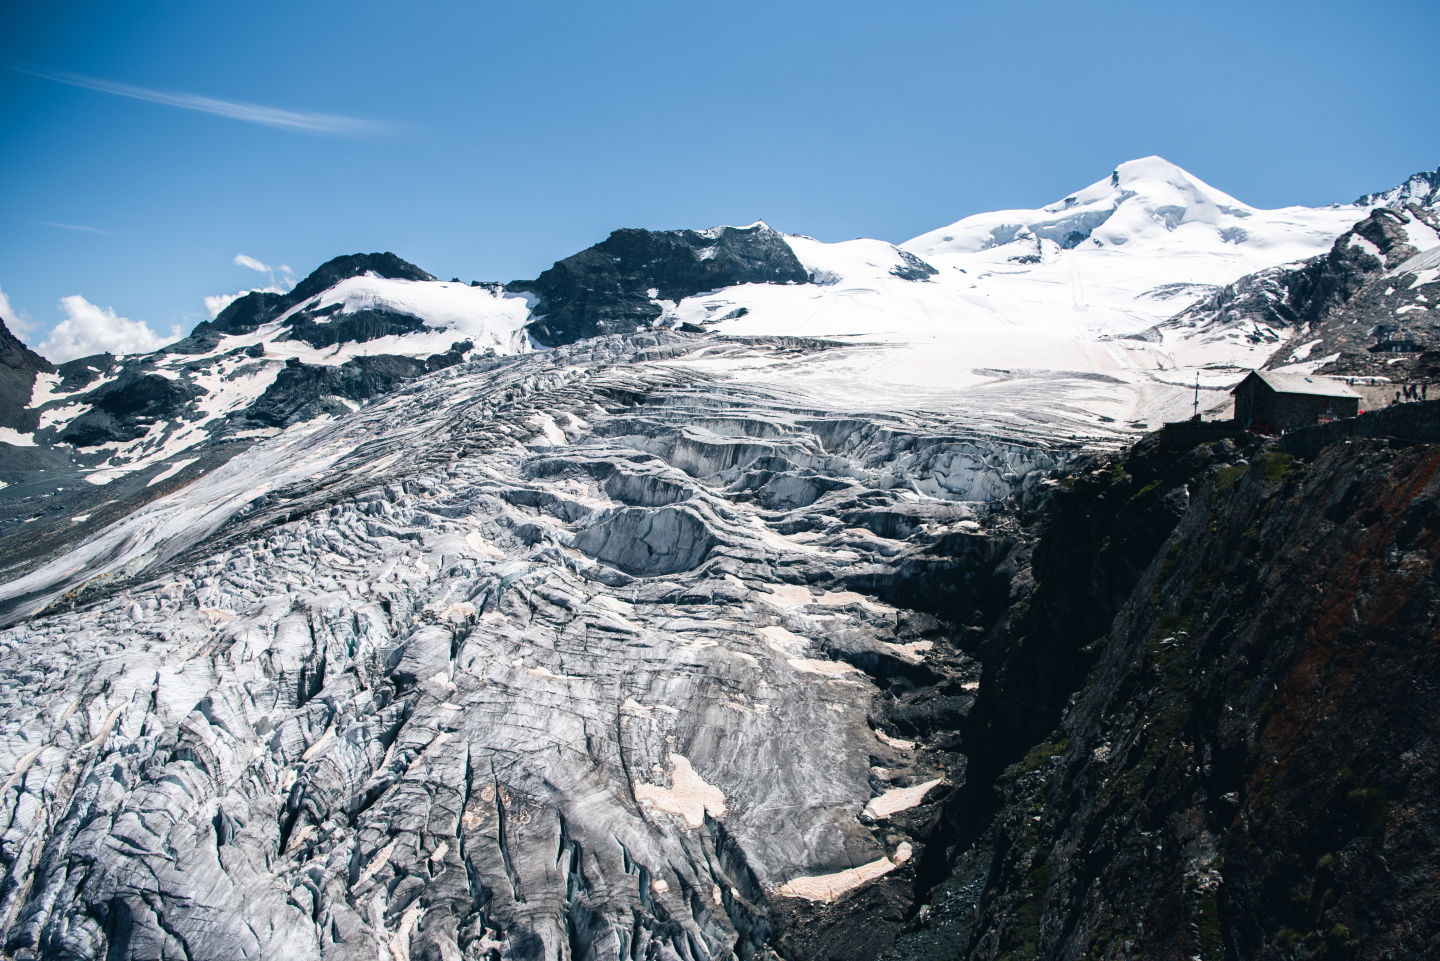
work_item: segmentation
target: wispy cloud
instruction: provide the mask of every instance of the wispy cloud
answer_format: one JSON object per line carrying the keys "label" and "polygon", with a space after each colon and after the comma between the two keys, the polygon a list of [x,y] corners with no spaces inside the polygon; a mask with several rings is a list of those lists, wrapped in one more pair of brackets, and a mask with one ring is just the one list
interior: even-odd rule
{"label": "wispy cloud", "polygon": [[290,266],[282,264],[277,268],[271,266],[256,258],[240,253],[233,258],[233,263],[239,266],[268,275],[272,285],[282,285],[284,290],[288,290],[295,285],[296,279]]}
{"label": "wispy cloud", "polygon": [[283,264],[277,268],[271,266],[256,258],[240,253],[233,258],[233,264],[267,275],[270,282],[269,286],[246,289],[232,294],[223,294],[204,297],[205,306],[211,318],[215,317],[231,303],[245,295],[254,292],[285,293],[295,286],[296,279],[290,267]]}
{"label": "wispy cloud", "polygon": [[6,69],[53,82],[114,95],[213,115],[248,123],[313,135],[358,138],[381,136],[397,132],[394,125],[378,121],[341,115],[293,111],[258,104],[220,99],[187,93],[157,90],[69,72],[41,70],[6,64]]}
{"label": "wispy cloud", "polygon": [[108,234],[111,232],[100,228],[92,226],[69,224],[57,222],[43,221],[31,221],[37,225],[72,231],[99,234]]}

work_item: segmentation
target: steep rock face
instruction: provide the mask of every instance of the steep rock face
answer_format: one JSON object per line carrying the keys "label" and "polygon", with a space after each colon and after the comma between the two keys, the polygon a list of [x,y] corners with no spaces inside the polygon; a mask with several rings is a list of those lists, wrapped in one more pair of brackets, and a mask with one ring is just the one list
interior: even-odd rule
{"label": "steep rock face", "polygon": [[540,298],[530,333],[541,343],[553,346],[600,334],[629,333],[661,316],[664,307],[656,301],[677,301],[698,293],[746,283],[806,283],[810,277],[782,236],[762,222],[745,228],[723,227],[706,230],[653,231],[637,229],[619,229],[602,242],[557,263],[533,281],[516,281],[506,289],[534,293]]}
{"label": "steep rock face", "polygon": [[[1426,707],[1440,686],[1437,575],[1440,449],[1358,440],[1328,448],[1309,464],[1275,451],[1238,448],[1231,440],[1200,446],[1176,463],[1189,465],[1147,493],[1176,501],[1176,522],[1103,632],[1091,627],[1064,647],[1094,666],[1063,695],[1062,721],[998,778],[999,802],[987,832],[960,839],[953,871],[904,943],[908,957],[1027,958],[1382,958],[1431,956],[1440,944],[1440,896],[1429,860],[1440,802],[1431,747],[1440,731]],[[1090,475],[1101,488],[1123,488],[1131,460],[1120,471]],[[1047,637],[1013,636],[1020,649]]]}
{"label": "steep rock face", "polygon": [[1346,360],[1334,372],[1350,374],[1382,374],[1366,361],[1367,348],[1374,343],[1376,326],[1432,329],[1432,301],[1417,278],[1418,269],[1406,269],[1406,264],[1440,243],[1440,221],[1434,212],[1414,206],[1400,209],[1378,208],[1340,237],[1328,253],[1295,266],[1277,267],[1241,278],[1157,327],[1156,334],[1178,334],[1210,343],[1238,338],[1279,348],[1286,339],[1293,343],[1270,358],[1272,367],[1342,352]]}
{"label": "steep rock face", "polygon": [[[979,666],[949,640],[1004,609],[990,594],[1007,580],[1010,528],[970,499],[1059,466],[1067,451],[930,429],[920,417],[863,417],[809,405],[802,395],[729,382],[709,364],[755,365],[774,353],[803,356],[826,345],[663,336],[601,339],[526,357],[475,359],[420,379],[346,418],[293,430],[249,450],[0,591],[0,664],[14,682],[0,693],[0,767],[13,773],[0,796],[0,934],[11,957],[361,957],[666,958],[823,956],[822,944],[884,945],[911,909],[945,786],[964,775],[964,754],[945,736],[973,701]],[[966,585],[929,610],[903,589],[905,570]],[[888,904],[887,921],[853,914],[851,896]],[[988,597],[989,614],[959,597]]]}
{"label": "steep rock face", "polygon": [[29,349],[12,334],[4,320],[0,317],[0,426],[24,433],[32,432],[38,424],[38,413],[28,409],[37,374],[54,372],[54,365]]}

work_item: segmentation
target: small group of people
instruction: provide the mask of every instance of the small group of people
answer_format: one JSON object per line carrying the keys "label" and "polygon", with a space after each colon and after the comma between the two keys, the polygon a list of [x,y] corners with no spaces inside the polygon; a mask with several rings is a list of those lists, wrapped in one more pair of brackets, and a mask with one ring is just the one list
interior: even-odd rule
{"label": "small group of people", "polygon": [[1403,400],[1411,401],[1428,399],[1428,382],[1413,384],[1408,382],[1402,385],[1401,390],[1397,391],[1395,402],[1399,403]]}

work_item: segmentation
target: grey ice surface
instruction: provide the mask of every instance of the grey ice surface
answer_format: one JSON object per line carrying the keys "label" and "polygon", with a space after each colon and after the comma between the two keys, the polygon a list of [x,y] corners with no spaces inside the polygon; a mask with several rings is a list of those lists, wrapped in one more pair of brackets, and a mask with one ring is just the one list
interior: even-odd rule
{"label": "grey ice surface", "polygon": [[13,958],[709,958],[751,953],[763,939],[766,910],[787,883],[902,861],[909,846],[860,815],[875,796],[942,776],[873,722],[877,682],[852,664],[922,659],[923,645],[900,643],[901,610],[848,585],[900,565],[951,532],[976,529],[974,503],[1031,483],[1067,453],[1039,442],[1002,441],[921,416],[818,409],[778,388],[758,389],[680,363],[697,350],[746,358],[825,345],[650,336],[607,340],[436,373],[341,420],[291,428],[0,590],[0,802],[0,938]]}

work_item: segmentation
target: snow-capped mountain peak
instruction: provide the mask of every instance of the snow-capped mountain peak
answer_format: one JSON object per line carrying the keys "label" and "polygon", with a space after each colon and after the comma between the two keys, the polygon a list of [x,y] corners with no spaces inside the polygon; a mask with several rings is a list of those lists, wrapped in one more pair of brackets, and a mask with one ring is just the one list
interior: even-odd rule
{"label": "snow-capped mountain peak", "polygon": [[1251,236],[1242,226],[1260,212],[1161,157],[1151,156],[1122,163],[1108,176],[1056,202],[1034,210],[1006,210],[972,216],[909,241],[905,247],[923,258],[984,251],[1019,243],[1031,245],[1042,255],[1047,240],[1059,248],[1118,246],[1143,240],[1158,241],[1177,230],[1186,229],[1187,234],[1199,232],[1193,225],[1203,225],[1205,234],[1213,233],[1219,242],[1243,243]]}
{"label": "snow-capped mountain peak", "polygon": [[1350,204],[1321,208],[1292,207],[1270,210],[1250,206],[1158,156],[1123,162],[1107,176],[1046,207],[979,213],[913,239],[900,246],[940,270],[942,279],[962,270],[992,298],[1004,298],[1008,316],[1034,316],[1073,327],[1113,333],[1138,330],[1147,316],[1160,321],[1241,276],[1322,253],[1366,211]]}
{"label": "snow-capped mountain peak", "polygon": [[1079,206],[1106,208],[1117,212],[1122,206],[1129,205],[1158,215],[1155,220],[1170,229],[1182,222],[1200,221],[1213,223],[1223,216],[1249,217],[1254,209],[1201,180],[1182,168],[1158,156],[1154,155],[1121,163],[1108,177],[1061,201],[1043,208],[1047,212],[1061,213]]}

